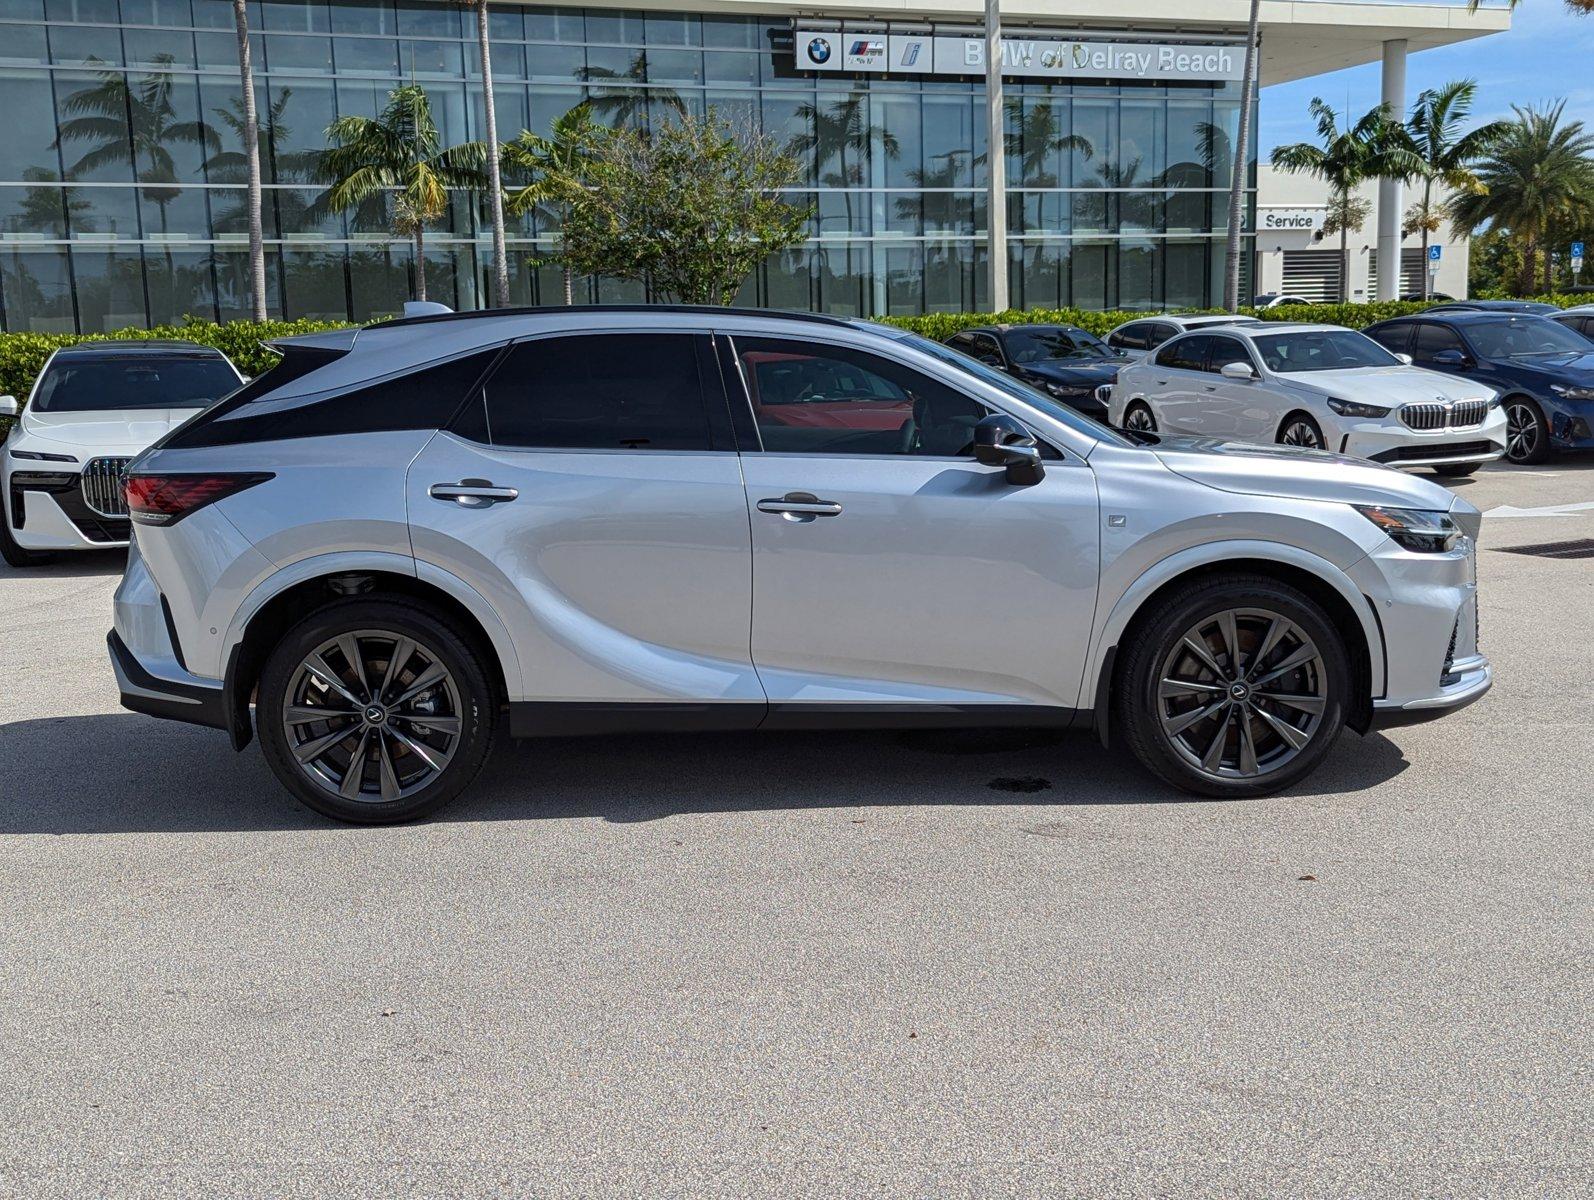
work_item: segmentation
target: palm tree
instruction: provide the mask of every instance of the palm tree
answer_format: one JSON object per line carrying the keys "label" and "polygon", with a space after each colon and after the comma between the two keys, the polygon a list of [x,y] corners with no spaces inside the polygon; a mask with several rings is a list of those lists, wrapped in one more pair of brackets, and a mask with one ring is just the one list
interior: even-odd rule
{"label": "palm tree", "polygon": [[1531,291],[1534,259],[1542,250],[1544,290],[1553,289],[1553,267],[1549,241],[1556,229],[1589,220],[1594,208],[1594,133],[1586,132],[1582,121],[1562,122],[1565,100],[1543,108],[1512,106],[1515,116],[1477,164],[1476,174],[1483,191],[1462,193],[1452,198],[1447,211],[1457,226],[1472,230],[1486,223],[1509,232],[1523,244],[1525,264],[1518,288]]}
{"label": "palm tree", "polygon": [[486,137],[487,184],[494,264],[494,305],[506,308],[510,303],[503,194],[500,166],[500,147],[497,133],[493,79],[490,57],[489,18],[487,0],[467,0],[475,10],[477,33],[483,84],[484,125]]}
{"label": "palm tree", "polygon": [[[853,231],[853,189],[864,183],[863,166],[875,144],[888,159],[898,158],[901,145],[893,132],[869,123],[864,116],[864,94],[855,92],[823,109],[811,102],[798,106],[797,116],[806,122],[806,131],[795,136],[787,143],[786,152],[815,165],[824,185],[842,189],[849,233]],[[824,173],[824,161],[814,162],[815,153],[836,157],[836,168]],[[849,162],[849,153],[861,161]]]}
{"label": "palm tree", "polygon": [[[572,107],[555,120],[547,137],[525,130],[502,149],[503,165],[524,182],[509,194],[508,210],[517,216],[535,208],[551,209],[562,230],[568,216],[569,203],[561,198],[569,193],[560,183],[585,181],[590,165],[590,152],[603,127],[594,118],[590,101]],[[574,304],[573,276],[569,265],[562,263],[565,305]]]}
{"label": "palm tree", "polygon": [[650,100],[662,104],[684,118],[687,114],[686,103],[675,89],[642,86],[647,82],[646,59],[645,51],[637,51],[626,71],[618,72],[611,68],[590,66],[577,71],[578,77],[589,83],[617,83],[626,86],[588,89],[591,93],[587,101],[592,113],[614,127],[646,128]]}
{"label": "palm tree", "polygon": [[233,0],[234,19],[240,75],[241,116],[242,120],[241,139],[245,161],[246,175],[249,270],[252,318],[261,323],[267,319],[266,280],[263,234],[261,173],[259,151],[259,137],[247,13],[247,0]]}
{"label": "palm tree", "polygon": [[[121,71],[101,71],[99,83],[70,94],[62,102],[62,112],[74,115],[59,124],[57,146],[72,142],[96,143],[67,168],[67,175],[77,177],[107,165],[126,163],[130,136],[141,196],[158,208],[162,234],[169,232],[168,207],[180,194],[177,166],[171,150],[174,145],[190,145],[209,152],[219,146],[218,134],[202,121],[178,120],[173,100],[172,54],[156,55],[157,69],[132,84]],[[169,270],[172,250],[166,249]]]}
{"label": "palm tree", "polygon": [[[1419,175],[1423,163],[1401,124],[1392,120],[1387,104],[1376,107],[1351,126],[1341,130],[1335,110],[1320,98],[1313,98],[1308,109],[1316,119],[1321,146],[1305,142],[1276,147],[1271,154],[1272,165],[1286,172],[1310,174],[1324,180],[1330,187],[1330,206],[1350,215],[1352,192],[1365,180]],[[1349,292],[1348,233],[1351,227],[1348,220],[1338,224],[1340,243],[1340,301],[1347,302]]]}
{"label": "palm tree", "polygon": [[[1443,205],[1434,203],[1434,188],[1436,183],[1451,192],[1476,193],[1483,187],[1472,168],[1492,143],[1506,131],[1506,121],[1495,121],[1461,134],[1460,128],[1470,113],[1476,90],[1476,82],[1467,78],[1420,92],[1406,121],[1406,129],[1424,163],[1420,175],[1422,195],[1406,214],[1405,232],[1421,232],[1422,258],[1426,263],[1430,235],[1442,226]],[[1430,278],[1424,273],[1423,293],[1426,300]]]}
{"label": "palm tree", "polygon": [[[1245,184],[1247,175],[1253,100],[1258,74],[1258,39],[1260,0],[1250,0],[1248,30],[1242,80],[1242,90],[1237,139],[1237,153],[1232,157],[1226,243],[1224,309],[1231,312],[1238,309],[1241,256],[1241,230]],[[1275,151],[1274,162],[1278,166],[1278,159]],[[1345,282],[1342,274],[1342,293]]]}
{"label": "palm tree", "polygon": [[478,189],[484,185],[485,146],[479,141],[443,147],[424,89],[411,83],[390,91],[386,108],[375,118],[348,115],[335,120],[326,131],[332,145],[320,153],[317,172],[328,187],[322,201],[333,211],[346,211],[382,194],[396,193],[393,226],[395,232],[413,239],[416,271],[415,299],[426,300],[424,230],[446,212],[449,188]]}
{"label": "palm tree", "polygon": [[1050,155],[1063,150],[1078,151],[1087,161],[1094,156],[1094,146],[1084,135],[1063,132],[1063,121],[1057,108],[1050,103],[1040,103],[1021,111],[1021,100],[1008,101],[1009,130],[1005,137],[1007,154],[1020,164],[1020,177],[1028,187],[1059,187],[1059,177],[1047,169]]}

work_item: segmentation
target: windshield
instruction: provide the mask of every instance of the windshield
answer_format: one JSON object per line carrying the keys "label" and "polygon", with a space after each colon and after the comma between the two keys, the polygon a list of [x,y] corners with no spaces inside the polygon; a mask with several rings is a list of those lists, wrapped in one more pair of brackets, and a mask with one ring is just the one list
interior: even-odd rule
{"label": "windshield", "polygon": [[222,358],[162,356],[98,357],[55,362],[45,374],[29,406],[36,412],[77,412],[137,409],[206,407],[241,386],[239,377]]}
{"label": "windshield", "polygon": [[917,335],[908,335],[903,342],[941,361],[978,378],[983,382],[1060,423],[1092,438],[1122,446],[1132,446],[1137,444],[1111,428],[1055,401],[1044,393],[1022,383],[1006,373],[939,343]]}
{"label": "windshield", "polygon": [[1289,373],[1391,366],[1398,365],[1400,360],[1363,334],[1349,330],[1321,330],[1254,337],[1254,342],[1268,369],[1276,373]]}
{"label": "windshield", "polygon": [[1539,318],[1512,320],[1482,321],[1466,325],[1466,335],[1476,353],[1482,358],[1516,358],[1568,354],[1584,355],[1590,352],[1588,339],[1551,320]]}
{"label": "windshield", "polygon": [[1043,327],[1038,329],[1011,329],[1004,336],[1008,355],[1015,364],[1029,364],[1046,361],[1100,361],[1121,357],[1103,342],[1083,330]]}

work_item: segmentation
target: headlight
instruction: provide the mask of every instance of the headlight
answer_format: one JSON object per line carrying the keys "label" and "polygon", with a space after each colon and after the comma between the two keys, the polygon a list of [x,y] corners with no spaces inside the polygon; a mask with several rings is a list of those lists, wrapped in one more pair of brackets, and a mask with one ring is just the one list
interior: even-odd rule
{"label": "headlight", "polygon": [[1594,400],[1594,387],[1569,385],[1550,384],[1551,391],[1564,398],[1575,400]]}
{"label": "headlight", "polygon": [[1357,511],[1385,532],[1391,539],[1406,549],[1419,552],[1443,553],[1452,549],[1462,536],[1462,531],[1447,512],[1362,505],[1353,505]]}
{"label": "headlight", "polygon": [[18,450],[11,450],[11,455],[15,458],[27,460],[76,463],[78,461],[75,457],[67,454]]}
{"label": "headlight", "polygon": [[1326,403],[1338,415],[1350,417],[1379,418],[1389,416],[1391,408],[1333,398],[1329,398]]}

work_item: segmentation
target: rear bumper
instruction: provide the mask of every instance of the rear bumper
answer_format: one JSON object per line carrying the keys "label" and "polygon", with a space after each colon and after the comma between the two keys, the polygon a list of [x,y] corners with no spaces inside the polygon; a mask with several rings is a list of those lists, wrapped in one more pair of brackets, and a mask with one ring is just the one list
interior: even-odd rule
{"label": "rear bumper", "polygon": [[232,729],[232,722],[224,685],[211,687],[162,679],[152,674],[141,664],[116,631],[112,630],[107,636],[109,654],[120,692],[120,701],[123,707],[138,713],[226,730]]}

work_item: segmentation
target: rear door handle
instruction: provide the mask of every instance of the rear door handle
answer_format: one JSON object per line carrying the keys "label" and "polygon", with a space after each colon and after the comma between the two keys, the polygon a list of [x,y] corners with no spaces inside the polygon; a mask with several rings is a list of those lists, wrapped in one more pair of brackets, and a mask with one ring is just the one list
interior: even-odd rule
{"label": "rear door handle", "polygon": [[768,498],[758,501],[756,507],[761,512],[779,515],[790,521],[807,522],[821,516],[833,516],[842,514],[843,508],[839,502],[823,500],[808,492],[791,492],[780,498]]}
{"label": "rear door handle", "polygon": [[464,508],[485,508],[497,503],[507,503],[518,498],[518,490],[510,487],[499,487],[484,479],[467,478],[457,483],[437,483],[428,488],[428,495],[434,499],[446,502],[452,501]]}

